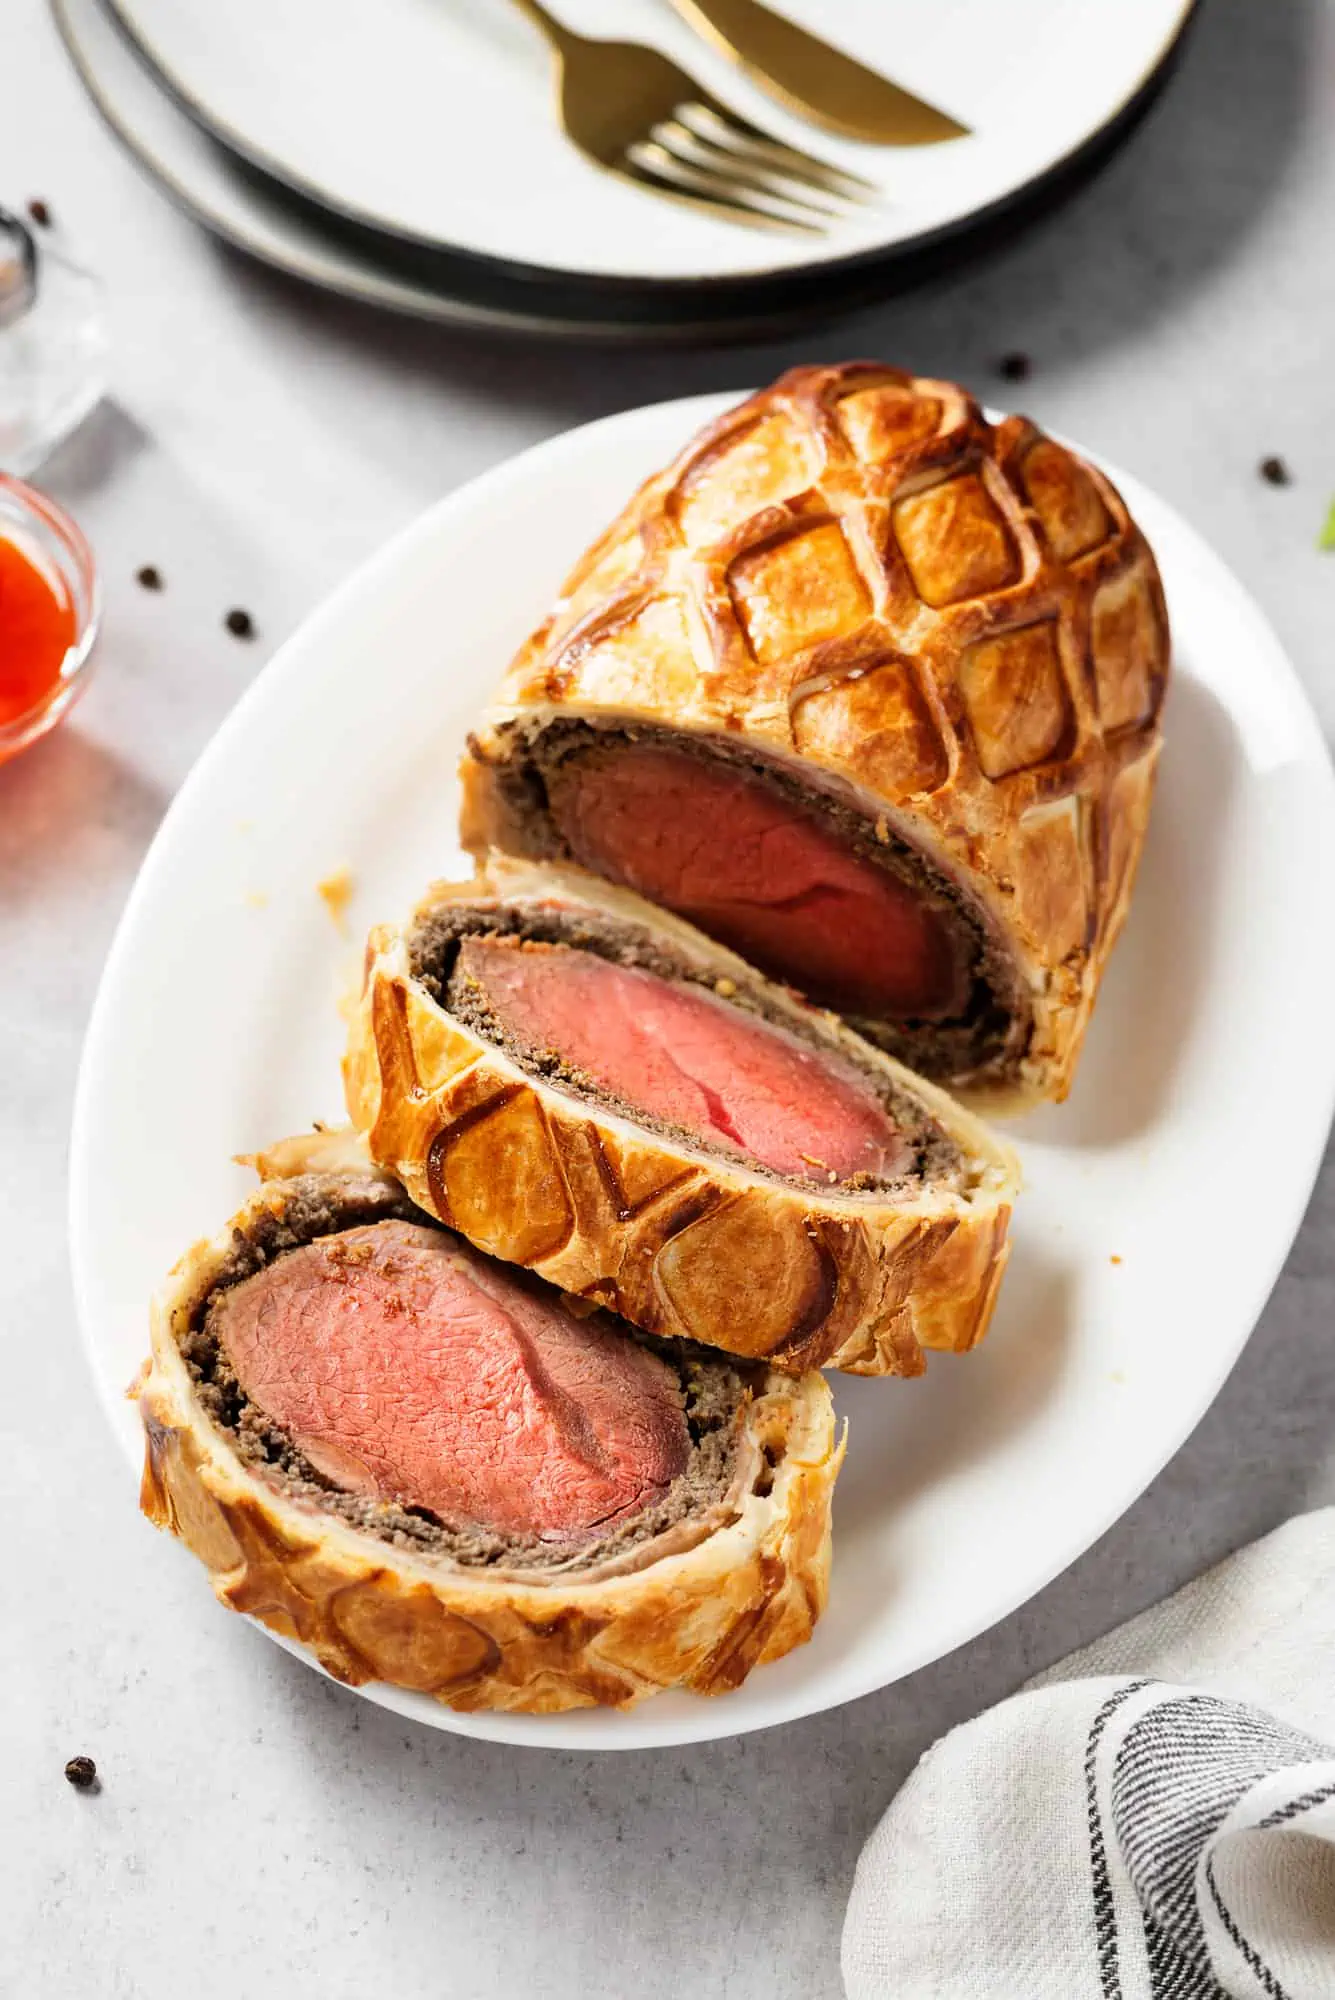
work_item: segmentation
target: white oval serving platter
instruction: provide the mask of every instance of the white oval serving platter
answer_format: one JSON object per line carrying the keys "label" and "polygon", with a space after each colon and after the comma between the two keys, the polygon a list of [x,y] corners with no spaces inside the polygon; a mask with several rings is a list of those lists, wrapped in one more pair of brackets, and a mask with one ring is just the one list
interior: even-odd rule
{"label": "white oval serving platter", "polygon": [[[1012,1264],[988,1341],[970,1357],[934,1357],[924,1381],[835,1383],[851,1442],[836,1498],[834,1580],[829,1610],[811,1644],[723,1699],[662,1696],[626,1714],[588,1711],[552,1719],[452,1712],[426,1698],[373,1685],[365,1696],[444,1730],[568,1750],[687,1743],[791,1720],[867,1694],[939,1657],[1013,1610],[1071,1562],[1129,1506],[1183,1441],[1216,1394],[1261,1310],[1302,1217],[1335,1101],[1335,1050],[1327,1031],[1335,936],[1314,914],[1335,908],[1335,783],[1313,714],[1269,626],[1228,570],[1164,502],[1113,471],[1159,555],[1175,631],[1175,669],[1160,790],[1132,917],[1105,986],[1073,1097],[1014,1126],[1026,1170]],[[513,649],[546,608],[569,565],[641,480],[732,399],[708,397],[637,410],[554,439],[448,497],[362,568],[278,653],[221,729],[173,803],[143,868],[110,953],[84,1051],[72,1142],[72,1250],[87,1354],[128,1459],[139,1460],[139,1425],[124,1392],[145,1350],[147,1299],[189,1241],[220,1226],[250,1185],[232,1158],[318,1118],[340,1117],[338,991],[359,960],[358,936],[374,920],[404,912],[430,878],[457,870],[455,760],[461,741]],[[355,875],[351,936],[337,934],[316,884],[344,865]],[[198,1615],[224,1617],[201,1576]]]}

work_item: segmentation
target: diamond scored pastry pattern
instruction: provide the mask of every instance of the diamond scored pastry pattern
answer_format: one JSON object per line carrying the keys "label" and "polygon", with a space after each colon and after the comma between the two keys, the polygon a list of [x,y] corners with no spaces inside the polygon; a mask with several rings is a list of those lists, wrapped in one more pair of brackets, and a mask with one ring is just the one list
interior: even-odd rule
{"label": "diamond scored pastry pattern", "polygon": [[912,661],[897,658],[852,671],[814,688],[795,702],[791,718],[795,745],[805,755],[831,762],[858,759],[867,778],[883,794],[907,798],[934,790],[946,780],[949,767],[945,742]]}
{"label": "diamond scored pastry pattern", "polygon": [[1061,668],[1055,621],[1005,629],[993,637],[980,640],[965,651],[961,664],[961,690],[969,714],[981,769],[988,778],[997,779],[1055,757],[1068,739],[1074,717]]}
{"label": "diamond scored pastry pattern", "polygon": [[[574,618],[545,660],[568,698],[614,699],[618,634],[674,597],[683,608],[686,660],[670,669],[663,645],[664,713],[703,714],[725,684],[744,726],[844,768],[892,802],[925,795],[953,780],[979,799],[993,788],[1016,788],[1011,817],[1046,813],[1065,796],[1094,799],[1152,748],[1167,666],[1167,633],[1153,560],[1112,487],[1022,418],[992,426],[959,388],[872,365],[798,371],[695,441],[668,472],[645,488],[638,517],[640,559],[610,603],[588,570],[572,592]],[[1090,811],[1064,821],[1066,837],[1078,828],[1080,895],[1106,903],[1112,887],[1088,831],[1098,816]]]}
{"label": "diamond scored pastry pattern", "polygon": [[1018,551],[1003,515],[992,500],[980,476],[970,471],[919,489],[895,501],[892,511],[893,530],[918,594],[928,606],[938,609],[997,591],[1017,581],[1020,571]]}
{"label": "diamond scored pastry pattern", "polygon": [[942,419],[942,404],[937,398],[904,390],[879,387],[852,392],[839,399],[838,421],[860,459],[870,462],[879,462],[938,432]]}
{"label": "diamond scored pastry pattern", "polygon": [[737,558],[728,570],[731,595],[752,653],[762,665],[771,665],[793,653],[862,628],[871,612],[871,599],[838,521],[829,521]]}
{"label": "diamond scored pastry pattern", "polygon": [[735,438],[698,462],[693,476],[683,478],[676,493],[675,513],[688,540],[694,543],[714,541],[743,526],[757,510],[805,490],[819,469],[819,455],[811,439],[785,417],[774,415],[744,428]]}
{"label": "diamond scored pastry pattern", "polygon": [[1091,616],[1091,646],[1100,713],[1105,730],[1113,731],[1145,723],[1152,707],[1157,666],[1163,650],[1157,613],[1144,577],[1133,571],[1115,575],[1099,587],[1094,597]]}
{"label": "diamond scored pastry pattern", "polygon": [[1071,561],[1099,546],[1113,532],[1113,523],[1091,477],[1068,453],[1048,439],[1040,438],[1032,445],[1022,460],[1021,475],[1026,495],[1037,513],[1050,548],[1060,561]]}

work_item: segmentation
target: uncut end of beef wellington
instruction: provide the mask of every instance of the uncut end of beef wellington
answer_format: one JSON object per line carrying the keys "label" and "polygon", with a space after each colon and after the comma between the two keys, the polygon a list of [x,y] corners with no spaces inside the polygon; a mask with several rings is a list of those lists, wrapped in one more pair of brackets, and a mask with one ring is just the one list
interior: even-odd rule
{"label": "uncut end of beef wellington", "polygon": [[349,1114],[378,1162],[399,1177],[417,1203],[477,1245],[663,1337],[681,1337],[797,1372],[827,1363],[864,1374],[918,1374],[926,1347],[968,1349],[985,1331],[1007,1255],[1007,1227],[1018,1178],[1014,1156],[946,1095],[684,922],[586,873],[494,857],[488,874],[463,885],[436,885],[405,926],[374,930],[344,1066]]}
{"label": "uncut end of beef wellington", "polygon": [[350,1685],[379,1680],[428,1694],[454,1708],[551,1712],[591,1705],[627,1706],[669,1687],[721,1694],[808,1638],[828,1596],[831,1494],[842,1456],[826,1382],[815,1372],[798,1379],[681,1342],[656,1340],[487,1257],[426,1216],[347,1139],[288,1141],[258,1162],[270,1178],[215,1240],[198,1243],[177,1266],[153,1311],[152,1357],[138,1390],[147,1444],[141,1503],[150,1519],[178,1535],[207,1566],[219,1600],[310,1648],[326,1671]]}
{"label": "uncut end of beef wellington", "polygon": [[927,1076],[1017,1103],[1066,1095],[1106,961],[1125,917],[1150,805],[1168,663],[1168,623],[1154,556],[1106,477],[1017,416],[992,425],[961,387],[862,363],[797,369],[710,426],[641,490],[570,575],[554,611],[521,650],[463,761],[465,845],[582,865],[681,914]]}

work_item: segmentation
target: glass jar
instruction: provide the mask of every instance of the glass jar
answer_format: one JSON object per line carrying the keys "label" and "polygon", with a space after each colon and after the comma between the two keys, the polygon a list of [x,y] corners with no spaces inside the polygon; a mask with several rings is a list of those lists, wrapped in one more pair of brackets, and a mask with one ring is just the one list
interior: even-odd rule
{"label": "glass jar", "polygon": [[21,218],[0,207],[0,471],[26,477],[83,420],[105,392],[107,347],[102,288],[98,280],[57,249],[40,245]]}

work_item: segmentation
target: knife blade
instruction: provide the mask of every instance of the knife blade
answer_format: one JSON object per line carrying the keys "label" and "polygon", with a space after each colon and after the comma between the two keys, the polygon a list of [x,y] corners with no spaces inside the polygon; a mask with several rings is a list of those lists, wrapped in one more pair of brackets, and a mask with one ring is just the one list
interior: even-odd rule
{"label": "knife blade", "polygon": [[903,146],[929,145],[968,135],[969,127],[755,0],[671,0],[680,15],[737,63],[761,86],[793,110],[842,135],[874,143]]}

